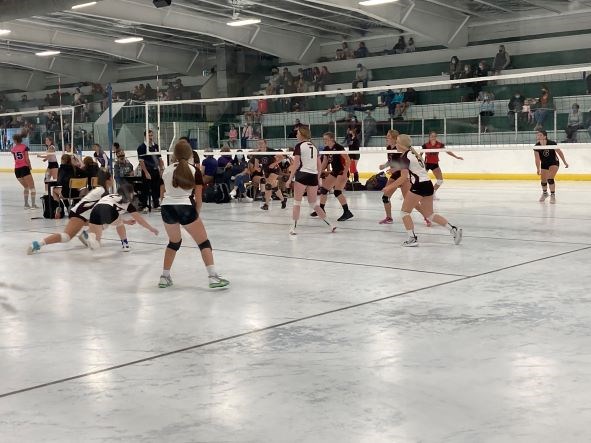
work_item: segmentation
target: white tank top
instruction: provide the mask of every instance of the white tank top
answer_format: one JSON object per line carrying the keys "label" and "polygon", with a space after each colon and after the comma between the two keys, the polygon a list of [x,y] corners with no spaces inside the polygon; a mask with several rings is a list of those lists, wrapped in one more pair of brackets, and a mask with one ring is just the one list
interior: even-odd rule
{"label": "white tank top", "polygon": [[311,142],[305,141],[297,144],[294,149],[294,156],[299,154],[301,163],[298,170],[302,172],[314,174],[318,174],[318,150],[316,146]]}
{"label": "white tank top", "polygon": [[[162,179],[165,189],[164,199],[162,200],[161,205],[193,205],[192,197],[194,192],[194,187],[188,190],[173,186],[173,174],[179,162],[172,164],[165,168],[162,175]],[[195,184],[202,184],[202,178],[193,165],[189,164],[190,169],[195,176]]]}

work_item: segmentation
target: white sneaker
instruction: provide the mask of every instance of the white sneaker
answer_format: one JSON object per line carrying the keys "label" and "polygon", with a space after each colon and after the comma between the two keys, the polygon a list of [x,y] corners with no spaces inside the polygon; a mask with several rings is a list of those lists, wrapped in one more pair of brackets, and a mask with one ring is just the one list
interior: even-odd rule
{"label": "white sneaker", "polygon": [[221,289],[229,286],[230,282],[227,280],[222,278],[218,275],[213,275],[215,276],[209,276],[209,288],[212,289]]}
{"label": "white sneaker", "polygon": [[245,196],[240,199],[243,201],[249,203],[253,202],[253,199],[249,197]]}
{"label": "white sneaker", "polygon": [[126,243],[122,245],[122,251],[125,252],[130,252],[130,247],[128,243]]}
{"label": "white sneaker", "polygon": [[160,278],[158,287],[159,286],[161,288],[165,288],[169,287],[173,285],[173,282],[170,276],[166,276],[162,275]]}
{"label": "white sneaker", "polygon": [[142,213],[144,214],[148,214],[148,209],[146,206],[144,209],[143,207]]}
{"label": "white sneaker", "polygon": [[555,204],[556,203],[556,199],[555,195],[551,195],[550,198],[550,202],[551,204]]}
{"label": "white sneaker", "polygon": [[29,203],[25,203],[24,205],[24,209],[30,209],[30,207]]}
{"label": "white sneaker", "polygon": [[329,225],[329,232],[332,233],[336,232],[337,226],[333,225]]}
{"label": "white sneaker", "polygon": [[99,241],[97,239],[95,234],[94,233],[90,233],[89,232],[87,241],[88,243],[88,247],[92,250],[100,249],[101,246]]}
{"label": "white sneaker", "polygon": [[461,228],[453,227],[451,231],[452,236],[454,241],[454,244],[459,245],[462,239],[463,234],[463,230]]}
{"label": "white sneaker", "polygon": [[233,189],[230,193],[230,197],[233,198],[237,197],[236,196],[236,189]]}
{"label": "white sneaker", "polygon": [[414,237],[410,237],[405,241],[402,244],[403,247],[417,247],[418,245],[418,240],[416,236],[412,236]]}
{"label": "white sneaker", "polygon": [[539,202],[544,202],[548,197],[548,193],[545,192],[544,191],[539,199]]}
{"label": "white sneaker", "polygon": [[297,227],[293,226],[290,229],[289,234],[293,236],[297,235],[296,228]]}

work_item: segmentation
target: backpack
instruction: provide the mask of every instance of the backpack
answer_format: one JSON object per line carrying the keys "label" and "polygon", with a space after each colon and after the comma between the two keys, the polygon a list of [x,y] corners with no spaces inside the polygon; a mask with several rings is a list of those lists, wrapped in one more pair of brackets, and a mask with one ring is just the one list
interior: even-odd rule
{"label": "backpack", "polygon": [[384,172],[381,172],[375,175],[374,175],[367,180],[366,185],[367,190],[377,190],[377,191],[381,190],[385,187],[388,180],[388,178],[386,177]]}
{"label": "backpack", "polygon": [[231,200],[230,192],[227,185],[218,183],[210,186],[206,188],[203,194],[203,202],[208,203],[217,203],[215,204],[229,203]]}
{"label": "backpack", "polygon": [[64,203],[60,200],[59,202],[52,197],[48,195],[44,195],[40,197],[42,205],[43,211],[43,217],[47,219],[53,219],[56,217],[56,213],[59,207],[61,218],[65,217],[66,211],[65,213],[66,208]]}
{"label": "backpack", "polygon": [[358,182],[352,182],[354,183],[348,182],[347,182],[345,186],[345,190],[350,191],[362,191],[367,189],[366,186]]}

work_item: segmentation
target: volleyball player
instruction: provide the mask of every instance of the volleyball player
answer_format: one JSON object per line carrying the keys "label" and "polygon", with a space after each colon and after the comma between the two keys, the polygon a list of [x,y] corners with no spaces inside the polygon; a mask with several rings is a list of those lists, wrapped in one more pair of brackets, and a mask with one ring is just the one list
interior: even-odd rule
{"label": "volleyball player", "polygon": [[[131,202],[133,195],[133,186],[129,183],[123,183],[118,189],[118,194],[107,194],[100,199],[91,210],[89,218],[89,229],[87,242],[90,249],[97,249],[101,247],[100,242],[105,225],[109,225],[114,224],[121,241],[123,251],[128,252],[130,248],[127,238],[124,224],[135,224],[136,222],[157,236],[159,231],[153,227],[138,213],[136,208]],[[127,211],[133,220],[124,220],[119,216]]]}
{"label": "volleyball player", "polygon": [[[17,179],[24,189],[24,209],[37,208],[36,201],[35,202],[36,192],[35,186],[31,170],[31,165],[29,155],[29,147],[22,143],[24,137],[20,134],[14,134],[13,137],[14,145],[11,150],[14,158],[14,171]],[[31,198],[31,205],[29,205],[29,194]]]}
{"label": "volleyball player", "polygon": [[[425,167],[427,171],[431,170],[436,178],[436,183],[434,187],[435,193],[443,183],[443,176],[439,164],[439,153],[433,152],[435,153],[426,153],[425,162]],[[422,149],[444,149],[445,145],[437,139],[438,135],[436,131],[431,131],[429,134],[429,141],[422,145]],[[447,154],[459,160],[463,160],[463,158],[450,151],[446,151]]]}
{"label": "volleyball player", "polygon": [[[320,169],[323,179],[320,189],[320,207],[325,211],[325,205],[328,197],[328,193],[334,188],[334,195],[341,205],[343,209],[343,213],[336,221],[344,221],[348,220],[354,216],[349,209],[346,197],[343,193],[347,180],[347,173],[351,161],[343,146],[336,142],[334,133],[330,132],[326,132],[323,137],[325,147],[322,153],[322,161]],[[340,152],[337,154],[324,154],[327,152],[334,152],[336,151]],[[317,213],[313,212],[309,215],[316,217]]]}
{"label": "volleyball player", "polygon": [[411,186],[409,191],[405,195],[401,210],[401,217],[409,237],[401,246],[410,247],[418,246],[418,241],[414,231],[414,224],[411,215],[412,210],[420,204],[427,219],[449,229],[450,232],[456,245],[460,243],[462,238],[462,229],[451,224],[442,216],[433,212],[433,203],[434,187],[427,173],[422,157],[412,146],[411,138],[407,135],[403,134],[398,136],[396,143],[396,149],[402,153],[401,160],[403,166],[401,170],[401,176],[396,180],[395,185],[400,186],[405,181],[410,180]]}
{"label": "volleyball player", "polygon": [[[535,149],[534,151],[537,173],[541,178],[542,194],[539,201],[544,202],[548,197],[548,184],[550,189],[550,204],[556,204],[555,189],[555,177],[559,168],[559,156],[565,164],[565,168],[568,168],[569,166],[565,159],[563,152],[559,149]],[[557,142],[548,139],[546,130],[538,130],[536,133],[537,142],[535,146],[556,146]]]}
{"label": "volleyball player", "polygon": [[[282,160],[282,155],[263,155],[258,158],[264,177],[260,182],[265,184],[264,203],[261,207],[262,210],[268,210],[272,194],[273,193],[277,196],[282,203],[281,204],[282,209],[285,209],[287,204],[287,197],[284,197],[278,186],[278,180],[281,173],[279,164]],[[259,140],[258,142],[259,152],[276,152],[273,150],[269,149],[265,140]]]}
{"label": "volleyball player", "polygon": [[[111,174],[105,169],[100,169],[98,173],[98,186],[93,189],[74,206],[70,209],[69,220],[65,228],[63,233],[56,233],[52,234],[40,241],[33,241],[26,252],[30,255],[41,250],[42,247],[50,244],[61,243],[67,243],[87,225],[91,211],[101,198],[108,194],[107,190],[113,186],[113,182]],[[88,234],[84,230],[78,237],[85,246],[88,246]],[[123,250],[127,251],[129,248],[122,244]]]}
{"label": "volleyball player", "polygon": [[162,179],[164,190],[164,196],[161,206],[161,214],[169,240],[168,244],[165,250],[163,268],[159,283],[159,288],[165,288],[174,285],[169,272],[182,242],[181,226],[189,233],[200,249],[202,258],[208,273],[209,287],[213,289],[222,288],[229,286],[229,281],[222,278],[217,274],[214,263],[212,247],[199,214],[200,202],[195,200],[195,196],[199,196],[202,190],[203,182],[201,174],[189,161],[193,155],[190,145],[184,141],[179,141],[174,148],[174,157],[176,162],[169,165],[162,174]]}
{"label": "volleyball player", "polygon": [[294,203],[292,217],[294,223],[290,231],[290,235],[296,235],[297,224],[300,214],[300,210],[303,194],[307,192],[307,197],[309,205],[330,228],[330,232],[334,232],[336,229],[327,218],[325,212],[319,204],[317,195],[319,179],[319,173],[321,165],[317,147],[310,141],[311,137],[310,129],[305,126],[300,126],[297,131],[297,138],[298,142],[295,146],[293,156],[294,160],[291,169],[289,183],[293,182],[294,190]]}
{"label": "volleyball player", "polygon": [[45,153],[37,154],[37,157],[42,158],[44,162],[47,162],[46,179],[48,180],[57,181],[59,165],[56,154],[56,148],[52,137],[45,137],[45,144],[47,149]]}

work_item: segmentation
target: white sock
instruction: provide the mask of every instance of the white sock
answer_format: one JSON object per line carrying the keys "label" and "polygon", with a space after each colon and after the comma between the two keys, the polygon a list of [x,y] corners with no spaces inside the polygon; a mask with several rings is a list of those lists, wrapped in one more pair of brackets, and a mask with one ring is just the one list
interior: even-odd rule
{"label": "white sock", "polygon": [[163,270],[162,272],[162,276],[166,277],[170,277],[170,270]]}
{"label": "white sock", "polygon": [[215,265],[209,265],[211,266],[206,266],[206,271],[207,269],[208,275],[209,277],[213,277],[217,276],[217,273],[215,269]]}
{"label": "white sock", "polygon": [[41,246],[45,246],[46,244],[47,243],[43,240],[41,240],[38,242]]}
{"label": "white sock", "polygon": [[408,236],[414,238],[415,236],[414,230],[407,230],[407,234],[410,235]]}

